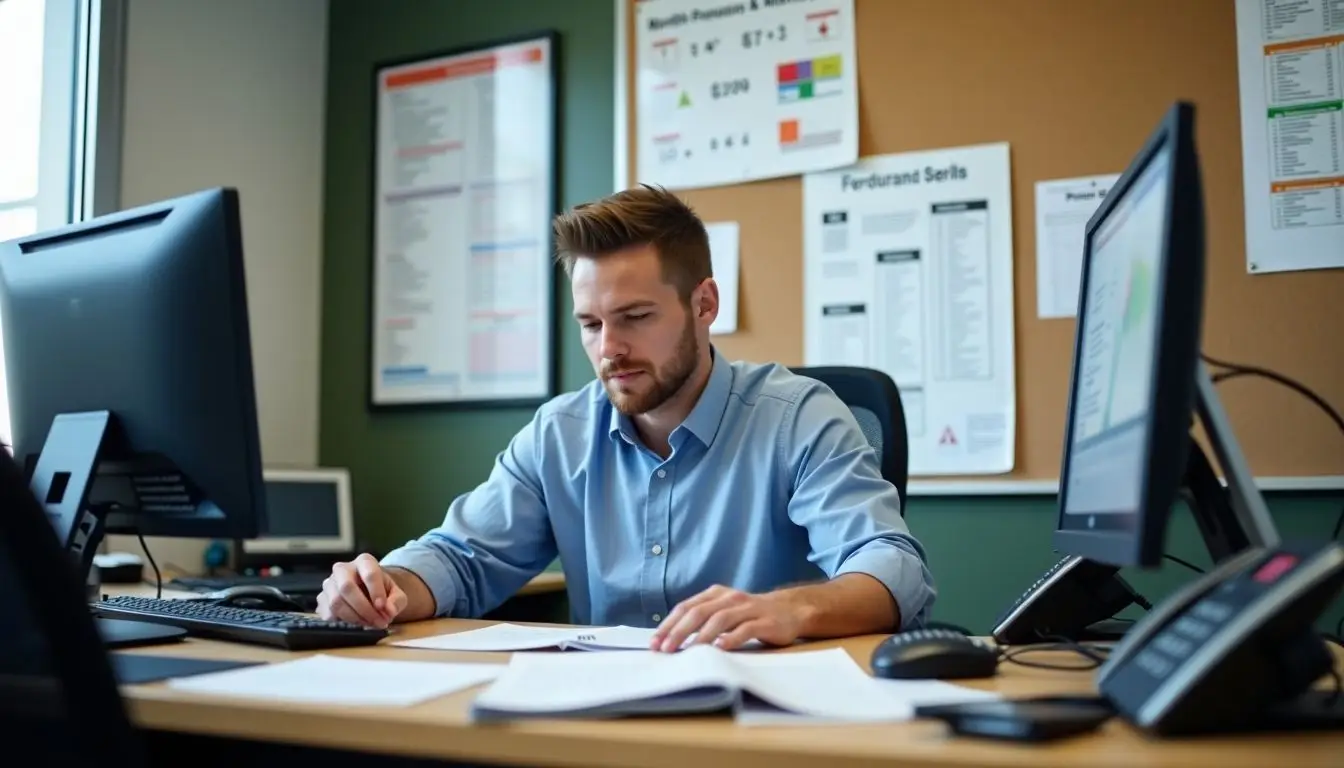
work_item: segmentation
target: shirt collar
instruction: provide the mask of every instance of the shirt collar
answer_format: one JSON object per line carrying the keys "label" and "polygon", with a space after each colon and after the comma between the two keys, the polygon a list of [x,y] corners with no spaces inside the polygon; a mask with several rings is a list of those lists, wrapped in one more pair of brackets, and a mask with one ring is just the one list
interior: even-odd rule
{"label": "shirt collar", "polygon": [[[711,347],[712,368],[708,381],[695,406],[672,436],[675,445],[677,432],[684,429],[692,434],[707,447],[712,444],[720,425],[731,393],[732,381],[732,370],[727,361],[715,347]],[[638,444],[637,432],[630,418],[612,406],[608,433],[612,438],[620,437],[632,444]]]}

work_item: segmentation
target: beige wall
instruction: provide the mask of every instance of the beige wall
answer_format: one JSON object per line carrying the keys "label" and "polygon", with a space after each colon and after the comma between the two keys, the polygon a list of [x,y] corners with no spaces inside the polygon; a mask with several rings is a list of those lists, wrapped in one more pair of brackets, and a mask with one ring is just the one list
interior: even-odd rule
{"label": "beige wall", "polygon": [[[318,431],[322,179],[328,0],[128,0],[120,200],[124,208],[212,186],[235,186],[240,194],[263,460],[268,466],[316,464]],[[156,561],[199,570],[204,541],[157,540],[149,542]],[[140,553],[135,539],[112,537],[107,548]]]}

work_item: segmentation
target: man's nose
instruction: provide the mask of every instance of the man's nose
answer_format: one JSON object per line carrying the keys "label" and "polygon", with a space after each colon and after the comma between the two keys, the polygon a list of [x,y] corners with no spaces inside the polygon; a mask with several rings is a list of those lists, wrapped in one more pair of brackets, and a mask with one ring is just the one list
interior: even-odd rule
{"label": "man's nose", "polygon": [[601,338],[600,351],[603,358],[610,360],[614,360],[628,353],[628,348],[621,334],[609,325],[604,325]]}

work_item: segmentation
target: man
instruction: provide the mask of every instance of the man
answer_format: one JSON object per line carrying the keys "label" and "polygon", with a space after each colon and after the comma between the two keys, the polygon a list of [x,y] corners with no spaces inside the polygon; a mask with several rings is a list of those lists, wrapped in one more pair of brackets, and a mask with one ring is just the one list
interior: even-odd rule
{"label": "man", "polygon": [[564,568],[573,615],[579,624],[655,626],[654,650],[676,650],[689,638],[731,649],[751,640],[782,645],[796,640],[898,630],[923,624],[935,595],[923,551],[902,520],[898,491],[880,475],[878,461],[848,408],[826,387],[780,366],[728,362],[710,343],[709,329],[720,307],[705,227],[688,205],[663,190],[645,185],[559,215],[554,224],[557,250],[571,282],[575,316],[597,380],[544,404],[498,457],[488,480],[452,503],[441,526],[376,561],[368,554],[336,565],[317,604],[320,615],[377,626],[441,615],[475,617],[493,609],[559,556]]}

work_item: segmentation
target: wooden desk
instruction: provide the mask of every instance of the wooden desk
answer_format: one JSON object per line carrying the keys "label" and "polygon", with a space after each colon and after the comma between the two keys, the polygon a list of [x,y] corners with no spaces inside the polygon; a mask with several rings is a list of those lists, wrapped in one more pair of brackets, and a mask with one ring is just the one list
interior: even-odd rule
{"label": "wooden desk", "polygon": [[[341,750],[374,755],[470,762],[560,766],[647,766],[670,768],[761,765],[782,768],[836,768],[879,765],[922,766],[978,766],[1119,768],[1185,766],[1243,767],[1344,765],[1344,735],[1300,734],[1158,742],[1146,738],[1116,718],[1095,734],[1043,746],[1004,744],[949,736],[941,724],[927,721],[862,726],[746,727],[718,717],[597,721],[565,720],[483,725],[471,724],[467,711],[477,688],[408,708],[323,707],[261,700],[249,701],[184,694],[158,683],[123,688],[133,720],[152,731]],[[1043,670],[1006,663],[995,679],[965,683],[1012,696],[1093,692],[1093,673]],[[302,656],[269,648],[192,639],[180,644],[139,649],[128,652],[239,660],[280,661]],[[381,646],[328,652],[345,656],[431,660],[506,661],[508,654],[456,653]],[[438,620],[399,627],[395,639],[466,630],[489,622],[463,620]],[[864,667],[880,635],[806,645],[810,648],[841,646]]]}
{"label": "wooden desk", "polygon": [[539,574],[533,578],[516,593],[519,596],[527,596],[563,592],[566,588],[565,576],[562,572],[554,571],[548,571]]}

